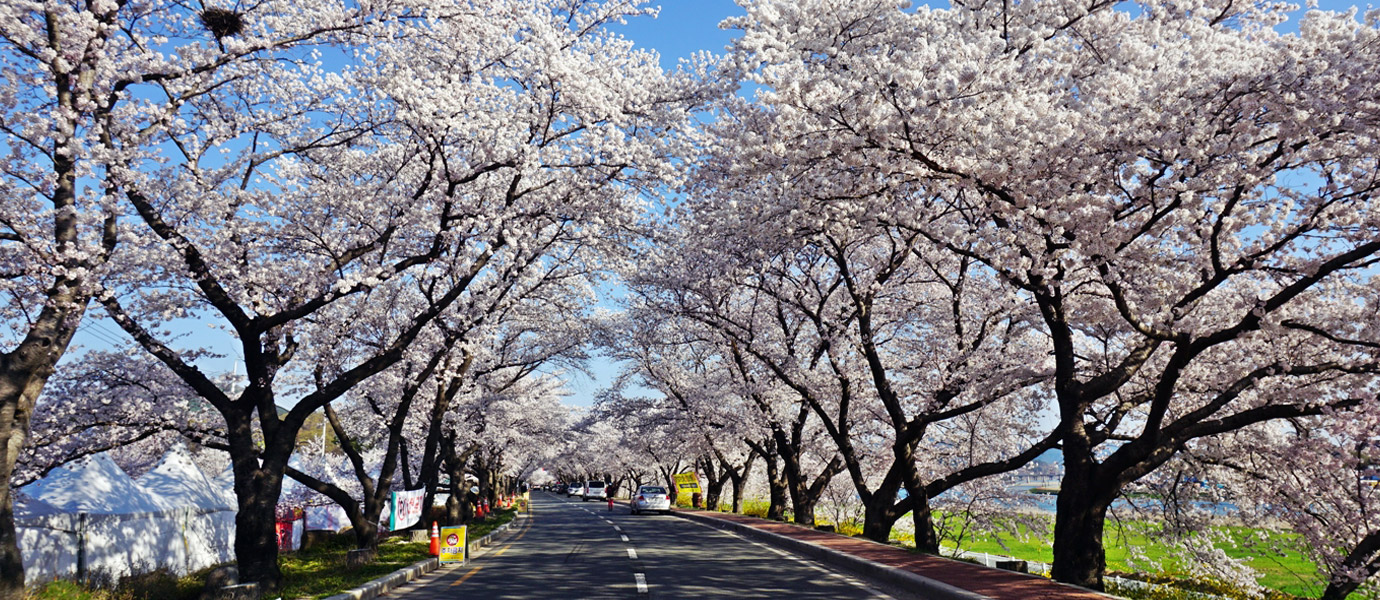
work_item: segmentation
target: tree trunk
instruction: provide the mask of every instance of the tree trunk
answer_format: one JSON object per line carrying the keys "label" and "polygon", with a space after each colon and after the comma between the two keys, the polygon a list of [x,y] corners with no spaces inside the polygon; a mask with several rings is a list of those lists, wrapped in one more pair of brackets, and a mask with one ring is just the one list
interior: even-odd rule
{"label": "tree trunk", "polygon": [[746,460],[740,470],[735,470],[732,475],[731,479],[732,489],[732,504],[731,511],[734,513],[741,513],[743,509],[743,498],[744,486],[751,472],[751,468],[756,458],[756,453],[748,453]]}
{"label": "tree trunk", "polygon": [[780,521],[784,520],[788,493],[787,488],[787,482],[780,472],[780,468],[775,455],[765,459],[769,492],[769,504],[766,517],[768,519]]}
{"label": "tree trunk", "polygon": [[[1344,600],[1361,585],[1361,582],[1375,576],[1380,570],[1380,531],[1372,531],[1358,542],[1350,551],[1340,567],[1335,569],[1320,600]],[[1357,578],[1340,575],[1341,571],[1360,573],[1361,577]]]}
{"label": "tree trunk", "polygon": [[897,517],[894,513],[894,502],[883,497],[881,493],[875,493],[872,501],[864,504],[863,536],[867,538],[882,543],[888,543]]}
{"label": "tree trunk", "polygon": [[716,470],[713,460],[707,457],[704,464],[706,477],[706,493],[704,499],[704,509],[713,511],[718,509],[723,490],[728,478],[726,472],[726,465],[720,465],[720,468]]}
{"label": "tree trunk", "polygon": [[74,285],[60,278],[48,294],[50,305],[42,310],[23,341],[11,353],[0,353],[0,598],[21,598],[24,593],[24,572],[13,515],[13,494],[11,486],[15,465],[27,441],[34,404],[67,348],[86,309],[86,299],[75,295]]}
{"label": "tree trunk", "polygon": [[677,503],[679,496],[679,489],[674,480],[674,471],[678,469],[669,469],[665,467],[658,467],[665,481],[665,483],[670,493],[670,501],[673,506]]}
{"label": "tree trunk", "polygon": [[807,482],[805,473],[801,469],[798,457],[784,455],[785,471],[794,512],[793,522],[813,527],[815,523],[815,509],[826,486],[843,468],[843,460],[836,456],[811,482]]}
{"label": "tree trunk", "polygon": [[1059,581],[1100,591],[1104,589],[1105,557],[1103,538],[1106,514],[1115,491],[1109,492],[1105,480],[1099,485],[1099,472],[1090,456],[1081,457],[1065,450],[1065,473],[1058,496],[1054,532],[1052,578]]}
{"label": "tree trunk", "polygon": [[9,600],[21,600],[25,594],[22,557],[18,545],[18,541],[13,512],[13,496],[8,491],[9,484],[5,484],[6,492],[0,499],[0,599]]}
{"label": "tree trunk", "polygon": [[367,518],[362,518],[358,524],[352,524],[352,530],[354,534],[356,548],[361,549],[375,548],[378,544],[380,524],[376,521],[371,521]]}
{"label": "tree trunk", "polygon": [[910,492],[916,499],[912,509],[912,521],[915,532],[915,545],[918,550],[938,555],[940,551],[940,544],[938,534],[934,526],[932,516],[932,510],[928,502],[929,498],[923,493],[917,494]]}
{"label": "tree trunk", "polygon": [[283,474],[291,447],[283,448],[283,441],[267,440],[261,467],[249,417],[241,417],[228,424],[227,434],[235,478],[234,486],[238,506],[234,547],[241,582],[258,582],[261,594],[268,596],[276,594],[281,584],[282,575],[278,565],[278,545],[276,529],[276,506],[280,495]]}
{"label": "tree trunk", "polygon": [[[792,494],[793,518],[794,523],[811,527],[815,526],[815,511],[817,500],[802,493],[797,492]],[[793,486],[792,491],[797,490]]]}

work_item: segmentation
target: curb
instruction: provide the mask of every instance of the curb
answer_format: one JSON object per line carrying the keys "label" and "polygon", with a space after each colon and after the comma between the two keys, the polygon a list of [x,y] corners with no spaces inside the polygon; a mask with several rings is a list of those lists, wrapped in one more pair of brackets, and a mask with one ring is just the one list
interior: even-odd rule
{"label": "curb", "polygon": [[[439,568],[438,558],[432,557],[403,568],[377,579],[369,581],[363,585],[326,598],[325,600],[372,600]],[[505,532],[527,516],[520,513],[517,517],[492,531],[483,537],[467,544],[467,551],[470,561],[482,555],[475,552],[492,544],[498,534]]]}
{"label": "curb", "polygon": [[326,600],[372,600],[385,593],[419,578],[423,575],[437,569],[439,565],[438,560],[432,557],[395,571],[381,578],[370,581],[363,585],[326,598]]}
{"label": "curb", "polygon": [[672,510],[671,515],[699,522],[720,529],[732,531],[746,537],[778,547],[815,560],[906,591],[917,596],[931,600],[991,600],[988,596],[982,595],[900,569],[874,562],[834,550],[748,526],[701,515]]}

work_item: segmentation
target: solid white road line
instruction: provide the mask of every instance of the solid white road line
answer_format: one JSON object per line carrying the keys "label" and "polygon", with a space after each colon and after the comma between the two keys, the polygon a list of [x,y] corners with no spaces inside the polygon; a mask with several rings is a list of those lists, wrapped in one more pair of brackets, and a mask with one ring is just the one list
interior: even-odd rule
{"label": "solid white road line", "polygon": [[643,573],[634,573],[638,594],[644,594],[648,593],[648,589],[645,576]]}
{"label": "solid white road line", "polygon": [[635,548],[627,548],[627,553],[630,559],[636,560],[638,557]]}

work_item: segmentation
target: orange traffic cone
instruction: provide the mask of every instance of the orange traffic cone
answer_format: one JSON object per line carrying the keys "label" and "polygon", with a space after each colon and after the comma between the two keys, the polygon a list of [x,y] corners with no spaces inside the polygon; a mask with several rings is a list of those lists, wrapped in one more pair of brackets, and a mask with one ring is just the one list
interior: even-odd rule
{"label": "orange traffic cone", "polygon": [[438,527],[437,522],[433,521],[430,538],[430,545],[429,552],[431,556],[439,556],[440,544],[439,530]]}

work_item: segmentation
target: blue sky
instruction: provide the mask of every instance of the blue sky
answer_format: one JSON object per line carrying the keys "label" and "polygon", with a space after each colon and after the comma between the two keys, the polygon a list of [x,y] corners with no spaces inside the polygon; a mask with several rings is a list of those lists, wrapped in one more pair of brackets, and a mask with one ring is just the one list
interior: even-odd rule
{"label": "blue sky", "polygon": [[657,19],[631,19],[627,25],[615,29],[640,46],[657,50],[661,55],[663,69],[673,69],[679,58],[685,58],[702,49],[721,54],[736,32],[719,29],[718,25],[725,17],[741,15],[746,12],[731,0],[666,0],[660,4],[660,13]]}

